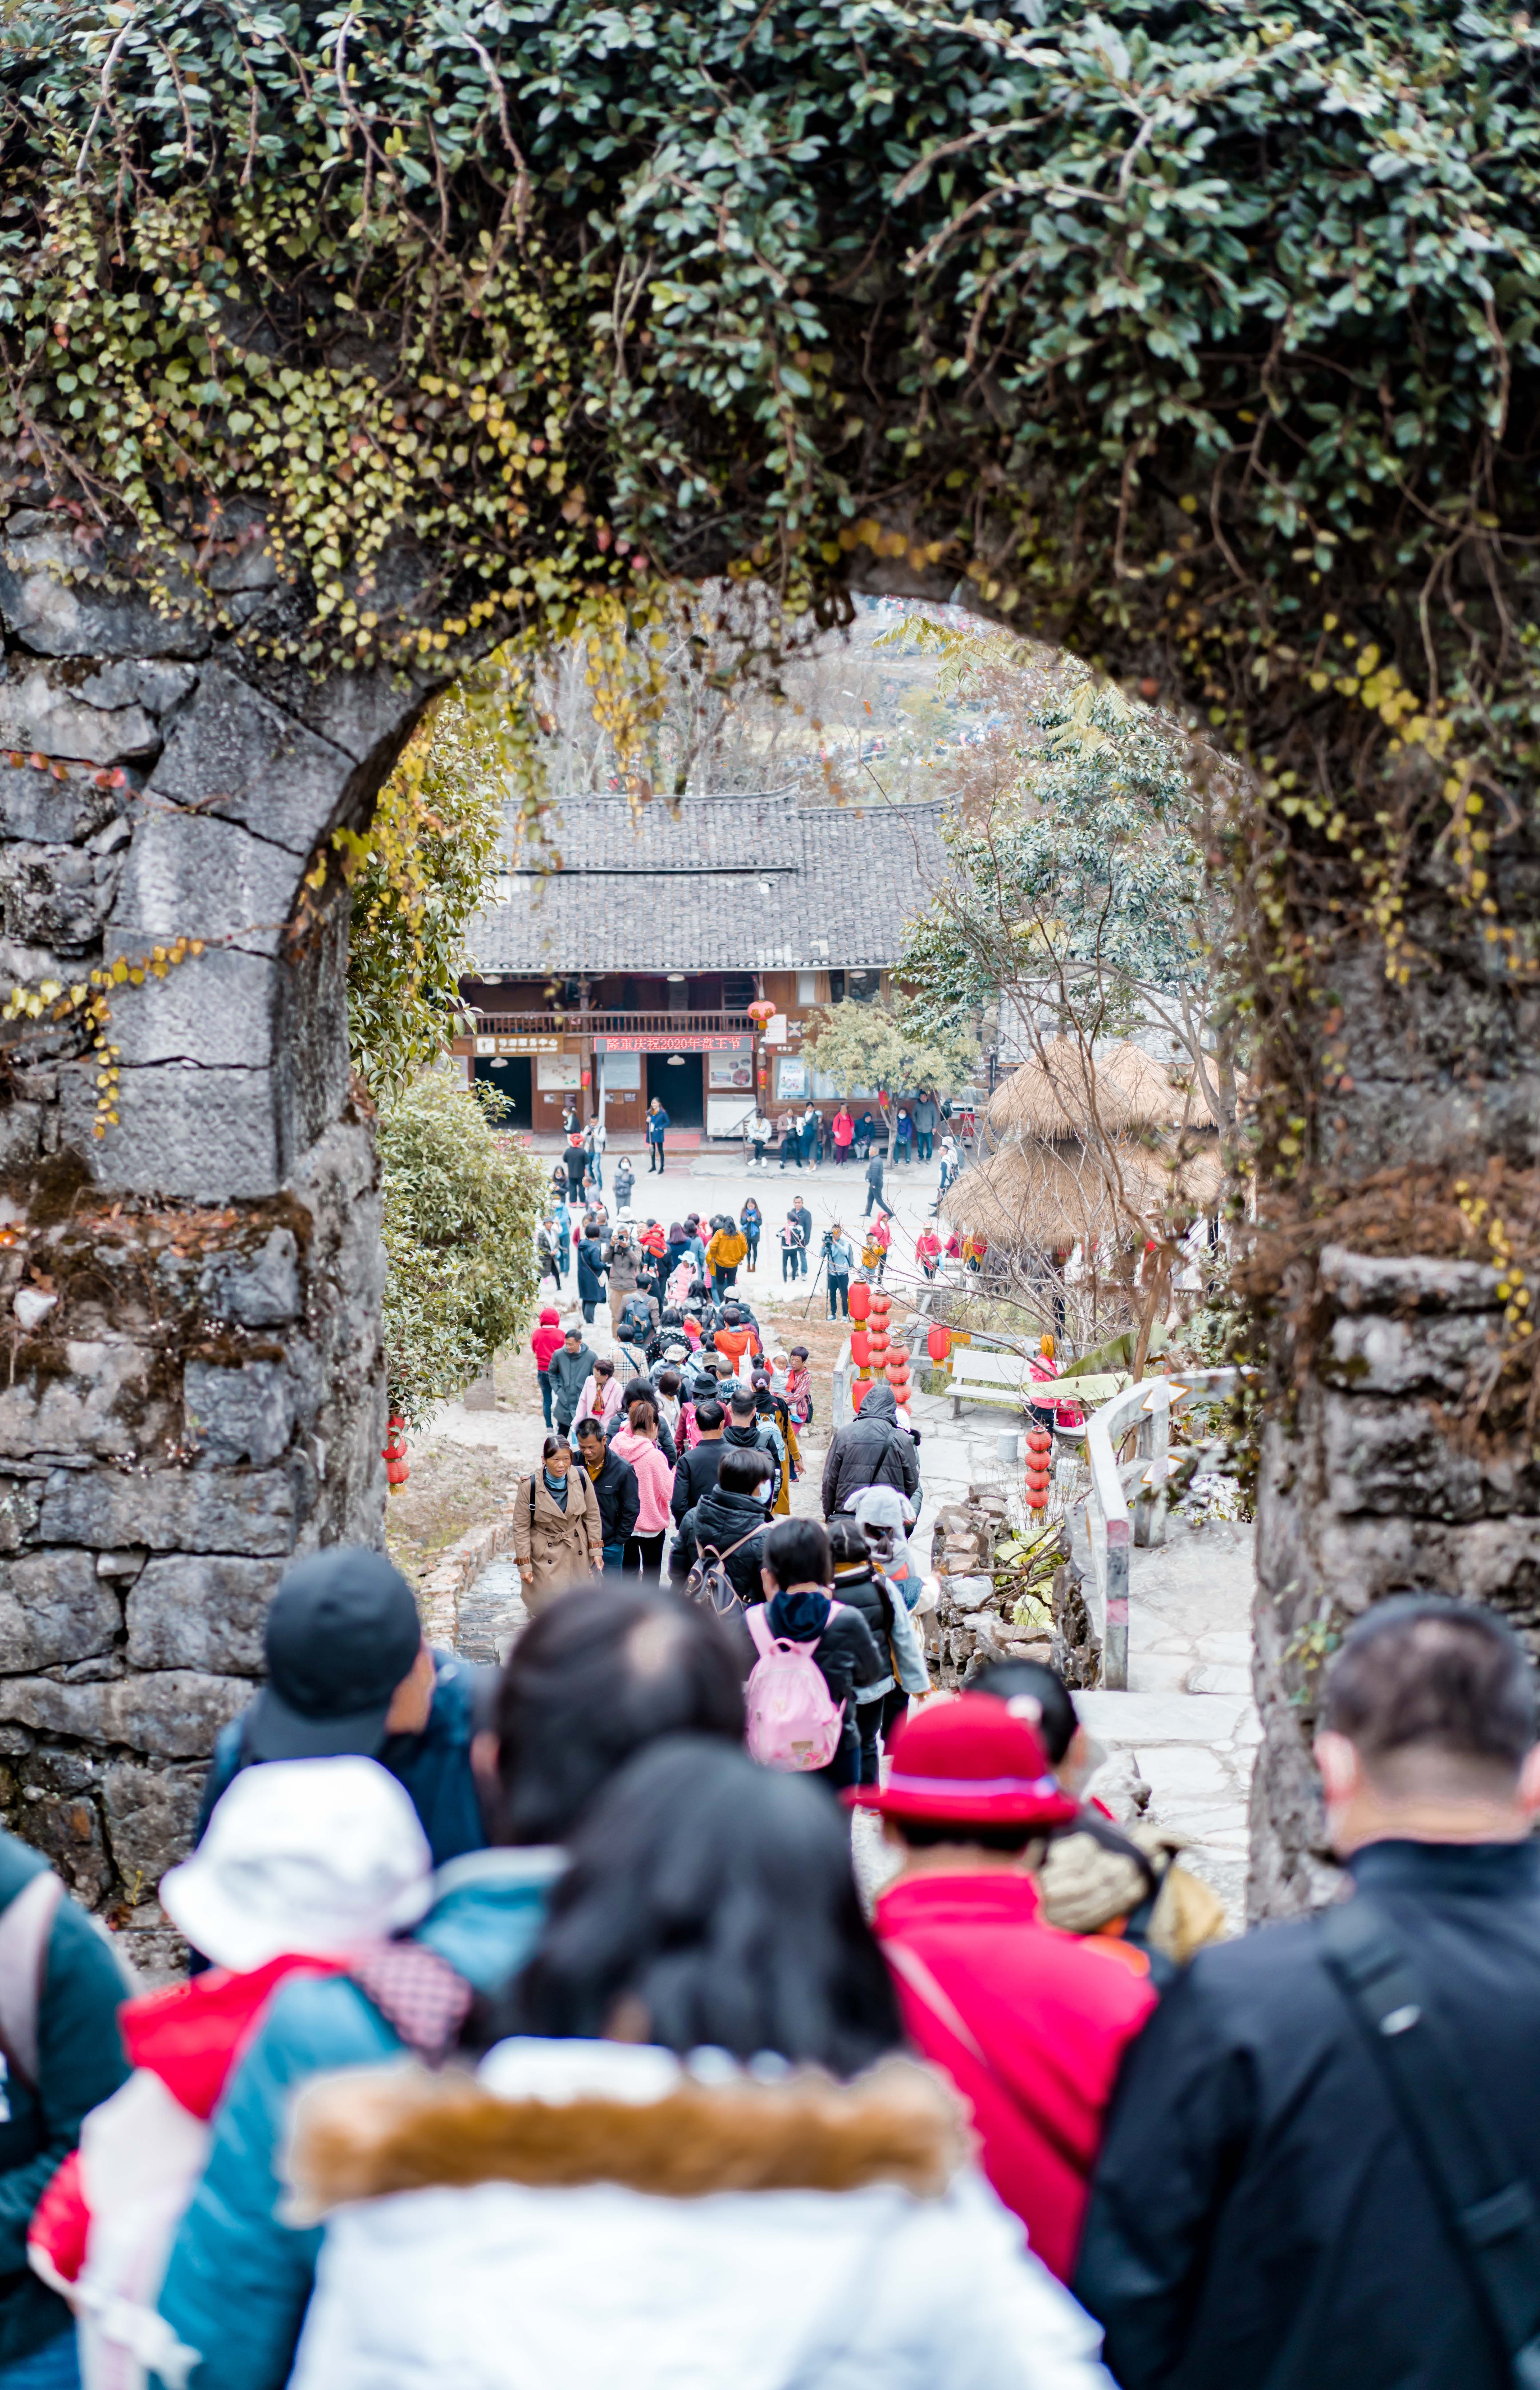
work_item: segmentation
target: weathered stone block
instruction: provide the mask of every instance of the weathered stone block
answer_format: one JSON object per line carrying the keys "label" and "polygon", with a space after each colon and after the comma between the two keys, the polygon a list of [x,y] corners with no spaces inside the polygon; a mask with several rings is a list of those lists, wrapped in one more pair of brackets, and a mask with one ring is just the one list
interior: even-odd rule
{"label": "weathered stone block", "polygon": [[12,1382],[0,1384],[0,1457],[19,1459],[40,1453],[86,1452],[103,1457],[129,1457],[140,1453],[173,1423],[173,1407],[168,1395],[154,1391],[155,1356],[130,1343],[68,1342],[38,1347],[35,1360],[25,1343],[19,1349]]}
{"label": "weathered stone block", "polygon": [[59,1666],[111,1651],[122,1623],[117,1598],[110,1584],[98,1577],[91,1552],[69,1548],[58,1550],[35,1550],[0,1564],[0,1670],[17,1672]]}
{"label": "weathered stone block", "polygon": [[294,1425],[293,1383],[283,1364],[268,1360],[254,1360],[229,1367],[192,1358],[184,1372],[184,1406],[189,1437],[202,1459],[220,1466],[247,1461],[263,1467],[276,1459],[289,1445]]}
{"label": "weathered stone block", "polygon": [[94,835],[116,816],[122,800],[116,791],[96,788],[93,772],[77,766],[63,781],[27,764],[16,767],[0,756],[0,834],[45,845],[67,845]]}
{"label": "weathered stone block", "polygon": [[206,1769],[194,1764],[154,1767],[130,1761],[118,1761],[106,1767],[101,1787],[108,1844],[130,1901],[136,1904],[156,1886],[168,1868],[186,1857],[192,1844]]}
{"label": "weathered stone block", "polygon": [[1322,1248],[1318,1275],[1322,1288],[1348,1312],[1369,1310],[1484,1310],[1495,1307],[1499,1272],[1482,1264],[1411,1256],[1383,1258],[1357,1253],[1334,1243]]}
{"label": "weathered stone block", "polygon": [[309,1489],[300,1470],[244,1471],[163,1471],[137,1476],[106,1467],[80,1471],[56,1469],[46,1480],[39,1527],[46,1542],[81,1544],[96,1548],[144,1545],[152,1549],[286,1556],[294,1547],[299,1519],[308,1509]]}
{"label": "weathered stone block", "polygon": [[15,1101],[0,1108],[0,1173],[28,1167],[35,1162],[41,1150],[44,1121],[43,1107],[36,1103]]}
{"label": "weathered stone block", "polygon": [[0,671],[0,745],[102,765],[149,753],[160,744],[157,721],[140,706],[133,704],[105,708],[89,702],[61,681],[59,670],[19,658]]}
{"label": "weathered stone block", "polygon": [[60,1072],[61,1126],[71,1145],[85,1155],[96,1182],[130,1193],[189,1198],[204,1204],[261,1198],[278,1191],[280,1170],[271,1073],[264,1069],[216,1069],[169,1063],[124,1069],[119,1094],[120,1124],[97,1141],[92,1136],[96,1093],[93,1068],[70,1065]]}
{"label": "weathered stone block", "polygon": [[1478,1311],[1414,1317],[1368,1314],[1334,1320],[1322,1377],[1352,1385],[1356,1391],[1390,1394],[1424,1391],[1441,1394],[1447,1400],[1457,1400],[1470,1370],[1486,1360],[1501,1338],[1500,1316],[1494,1312]]}
{"label": "weathered stone block", "polygon": [[1482,1471],[1475,1456],[1452,1449],[1431,1406],[1418,1400],[1395,1403],[1370,1395],[1350,1396],[1328,1393],[1323,1403],[1323,1446],[1328,1502],[1341,1514],[1370,1511],[1456,1520],[1476,1517],[1484,1506]]}
{"label": "weathered stone block", "polygon": [[264,1670],[263,1632],[267,1609],[283,1573],[284,1561],[175,1555],[150,1561],[129,1594],[126,1610],[128,1631],[126,1656],[132,1668],[190,1668],[220,1676],[261,1676]]}
{"label": "weathered stone block", "polygon": [[299,858],[270,840],[252,836],[236,822],[169,809],[148,815],[136,827],[117,899],[111,958],[141,953],[148,944],[192,935],[210,940],[233,936],[247,952],[276,953],[298,888]]}
{"label": "weathered stone block", "polygon": [[97,1802],[84,1788],[60,1792],[34,1780],[24,1787],[17,1823],[25,1840],[46,1856],[75,1896],[91,1906],[104,1899],[112,1888],[113,1871]]}
{"label": "weathered stone block", "polygon": [[228,1253],[210,1261],[200,1287],[212,1314],[249,1329],[274,1326],[298,1317],[302,1306],[297,1242],[290,1229],[274,1228],[256,1254]]}
{"label": "weathered stone block", "polygon": [[41,1677],[0,1677],[0,1715],[50,1734],[69,1735],[97,1745],[122,1745],[146,1753],[178,1758],[207,1758],[221,1728],[243,1711],[253,1697],[250,1678],[214,1677],[189,1671],[171,1671],[133,1675],[102,1683],[67,1684]]}
{"label": "weathered stone block", "polygon": [[1319,1521],[1318,1544],[1321,1574],[1336,1602],[1354,1614],[1389,1592],[1418,1588],[1446,1592],[1466,1600],[1497,1604],[1513,1624],[1522,1625],[1540,1621],[1540,1520],[1529,1515],[1482,1518],[1460,1524],[1393,1515],[1337,1518],[1328,1512]]}
{"label": "weathered stone block", "polygon": [[0,1554],[10,1555],[19,1551],[36,1535],[43,1484],[35,1479],[0,1476]]}
{"label": "weathered stone block", "polygon": [[[78,695],[86,703],[100,708],[122,708],[137,705],[157,717],[170,712],[186,697],[199,682],[199,671],[191,664],[137,658],[101,663],[75,682]],[[73,675],[68,671],[58,676],[69,682]]]}
{"label": "weathered stone block", "polygon": [[195,614],[162,613],[145,597],[127,589],[110,590],[60,576],[82,572],[82,550],[68,535],[49,530],[24,536],[7,536],[0,555],[0,619],[28,648],[45,655],[95,657],[198,656],[207,649],[210,635]]}
{"label": "weathered stone block", "polygon": [[340,796],[353,768],[352,760],[218,663],[204,671],[194,700],[171,729],[165,748],[148,784],[148,794],[202,807],[224,820],[259,827],[263,837],[288,846],[296,855],[307,855],[334,817]]}
{"label": "weathered stone block", "polygon": [[109,907],[117,867],[109,865],[109,880],[100,879],[98,860],[79,848],[45,848],[20,843],[0,848],[0,916],[7,937],[65,956],[80,952],[98,943]]}
{"label": "weathered stone block", "polygon": [[[124,1067],[193,1061],[203,1067],[265,1068],[272,1065],[277,966],[269,957],[214,947],[171,969],[163,979],[148,976],[141,986],[125,985],[113,990],[113,1034]],[[116,959],[113,950],[122,942],[109,930],[106,950]]]}

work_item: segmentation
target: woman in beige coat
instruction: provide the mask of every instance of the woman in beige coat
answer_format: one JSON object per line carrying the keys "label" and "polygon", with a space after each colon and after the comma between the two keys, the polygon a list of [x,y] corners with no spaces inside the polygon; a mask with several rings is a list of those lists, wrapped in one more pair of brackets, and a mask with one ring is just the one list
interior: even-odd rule
{"label": "woman in beige coat", "polygon": [[602,1527],[597,1499],[586,1469],[574,1465],[572,1452],[564,1440],[552,1434],[545,1440],[542,1470],[520,1482],[514,1502],[514,1548],[525,1599],[532,1613],[543,1609],[557,1591],[602,1568]]}

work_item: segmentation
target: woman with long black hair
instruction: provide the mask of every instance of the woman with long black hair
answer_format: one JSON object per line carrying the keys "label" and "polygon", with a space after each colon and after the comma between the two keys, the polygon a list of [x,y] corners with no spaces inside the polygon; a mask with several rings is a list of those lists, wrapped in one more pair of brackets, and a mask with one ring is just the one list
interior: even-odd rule
{"label": "woman with long black hair", "polygon": [[1046,2273],[971,2167],[958,2110],[936,2076],[901,2056],[895,1995],[860,1905],[845,1821],[823,1791],[696,1735],[657,1743],[613,1780],[582,1818],[533,1960],[513,1989],[479,2075],[364,2070],[310,2088],[296,2121],[291,2171],[308,2214],[333,2213],[290,2390],[405,2390],[430,2381],[516,2390],[622,2382],[632,2390],[826,2390],[826,2385],[968,2384],[968,2390],[1110,2390],[1089,2319]]}

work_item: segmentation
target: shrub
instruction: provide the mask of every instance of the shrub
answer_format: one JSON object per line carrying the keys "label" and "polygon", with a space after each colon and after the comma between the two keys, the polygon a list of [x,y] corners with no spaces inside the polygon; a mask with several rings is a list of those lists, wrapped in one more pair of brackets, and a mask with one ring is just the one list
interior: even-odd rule
{"label": "shrub", "polygon": [[467,1091],[445,1071],[421,1075],[386,1104],[379,1116],[379,1140],[385,1176],[384,1240],[387,1266],[384,1310],[388,1391],[391,1409],[413,1426],[421,1425],[433,1403],[452,1396],[491,1368],[496,1350],[527,1327],[539,1284],[533,1238],[542,1207],[543,1180],[531,1156],[494,1132],[494,1121],[505,1102],[495,1092]]}

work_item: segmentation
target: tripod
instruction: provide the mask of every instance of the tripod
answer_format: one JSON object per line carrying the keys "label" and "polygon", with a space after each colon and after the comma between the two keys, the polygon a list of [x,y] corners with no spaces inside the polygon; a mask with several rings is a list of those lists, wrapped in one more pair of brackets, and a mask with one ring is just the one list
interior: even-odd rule
{"label": "tripod", "polygon": [[817,1291],[819,1281],[824,1273],[828,1258],[827,1252],[821,1251],[817,1266],[804,1304],[803,1314],[804,1319],[808,1318],[812,1301]]}

